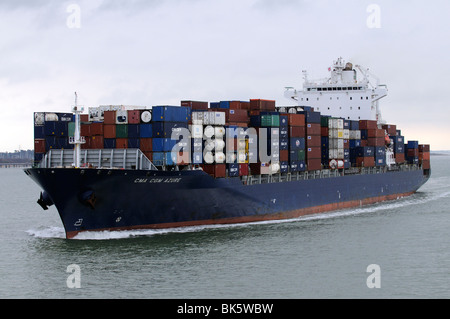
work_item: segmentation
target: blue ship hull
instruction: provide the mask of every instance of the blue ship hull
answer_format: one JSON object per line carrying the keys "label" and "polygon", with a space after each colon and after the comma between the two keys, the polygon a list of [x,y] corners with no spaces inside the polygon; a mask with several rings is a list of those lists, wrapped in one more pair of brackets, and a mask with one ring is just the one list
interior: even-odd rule
{"label": "blue ship hull", "polygon": [[65,229],[67,238],[72,238],[80,232],[89,231],[164,228],[198,225],[235,223],[294,218],[304,215],[363,205],[410,195],[419,189],[429,179],[429,173],[419,169],[407,171],[391,171],[375,174],[360,174],[311,179],[305,179],[247,185],[239,177],[215,179],[202,171],[157,171],[61,168],[33,168],[24,170],[45,192],[47,202],[56,206]]}

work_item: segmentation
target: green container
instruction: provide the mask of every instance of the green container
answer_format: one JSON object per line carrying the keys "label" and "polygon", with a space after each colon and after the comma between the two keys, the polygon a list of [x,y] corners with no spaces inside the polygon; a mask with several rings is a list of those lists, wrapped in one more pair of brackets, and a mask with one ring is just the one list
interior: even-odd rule
{"label": "green container", "polygon": [[328,119],[331,117],[329,116],[321,116],[321,127],[328,127]]}
{"label": "green container", "polygon": [[126,124],[117,124],[116,127],[116,138],[128,138],[128,125]]}
{"label": "green container", "polygon": [[262,115],[261,118],[261,126],[264,127],[279,127],[280,125],[280,120],[279,115]]}
{"label": "green container", "polygon": [[296,150],[294,151],[298,153],[298,157],[297,155],[299,161],[304,161],[306,157],[306,155],[304,154],[306,154],[305,150]]}
{"label": "green container", "polygon": [[75,127],[75,122],[68,122],[68,136],[70,137],[74,137]]}

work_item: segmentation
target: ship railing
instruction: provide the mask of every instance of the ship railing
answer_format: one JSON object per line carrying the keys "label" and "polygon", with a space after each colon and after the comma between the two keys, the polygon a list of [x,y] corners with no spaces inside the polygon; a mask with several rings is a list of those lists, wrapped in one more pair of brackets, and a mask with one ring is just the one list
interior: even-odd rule
{"label": "ship railing", "polygon": [[242,176],[241,179],[244,185],[250,185],[285,182],[305,180],[328,178],[335,178],[347,175],[356,175],[379,174],[394,171],[409,171],[420,170],[421,166],[417,164],[405,164],[403,165],[398,165],[394,168],[385,166],[377,167],[357,168],[355,167],[345,170],[336,170],[326,169],[314,171],[293,172],[272,174],[270,175],[254,175]]}
{"label": "ship railing", "polygon": [[[112,169],[124,169],[147,170],[158,170],[152,162],[145,155],[140,149],[83,149],[81,152],[81,167],[87,168]],[[52,149],[46,153],[44,157],[37,167],[42,168],[73,168],[75,161],[75,153],[73,149]]]}

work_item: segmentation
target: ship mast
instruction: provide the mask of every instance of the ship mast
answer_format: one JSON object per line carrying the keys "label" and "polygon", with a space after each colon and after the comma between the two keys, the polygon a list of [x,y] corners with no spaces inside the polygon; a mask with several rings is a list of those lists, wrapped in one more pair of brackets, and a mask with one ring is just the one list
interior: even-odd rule
{"label": "ship mast", "polygon": [[75,104],[72,110],[75,116],[75,127],[74,136],[69,138],[69,142],[70,144],[74,144],[74,164],[75,168],[79,168],[81,163],[80,159],[81,153],[81,144],[85,144],[85,138],[81,136],[81,129],[80,114],[84,111],[84,107],[79,107],[77,103],[77,94],[75,91]]}

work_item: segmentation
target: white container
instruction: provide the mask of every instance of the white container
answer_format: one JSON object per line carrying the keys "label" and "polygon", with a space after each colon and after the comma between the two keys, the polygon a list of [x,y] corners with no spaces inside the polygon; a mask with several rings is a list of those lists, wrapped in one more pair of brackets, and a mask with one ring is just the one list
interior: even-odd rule
{"label": "white container", "polygon": [[236,153],[232,152],[227,152],[226,155],[226,162],[229,163],[235,163],[237,158],[237,157]]}
{"label": "white container", "polygon": [[212,138],[213,135],[214,137],[215,130],[213,126],[207,125],[209,126],[206,126],[204,130],[204,134],[206,138]]}
{"label": "white container", "polygon": [[152,118],[152,114],[150,110],[145,110],[143,111],[142,111],[140,115],[141,121],[143,123],[150,123]]}
{"label": "white container", "polygon": [[212,152],[205,152],[204,155],[204,159],[205,163],[210,164],[212,164],[214,161],[214,154],[213,156]]}
{"label": "white container", "polygon": [[208,139],[205,143],[204,150],[208,152],[210,152],[214,150],[215,146],[215,141],[210,139]]}
{"label": "white container", "polygon": [[204,119],[204,112],[192,112],[192,124],[199,125],[203,125]]}
{"label": "white container", "polygon": [[192,125],[191,128],[191,134],[192,138],[203,138],[203,126],[201,125]]}
{"label": "white container", "polygon": [[350,131],[348,129],[344,129],[343,132],[343,138],[345,139],[349,139],[350,137]]}
{"label": "white container", "polygon": [[40,126],[44,125],[45,121],[45,116],[44,112],[35,112],[34,115],[34,125],[36,126]]}
{"label": "white container", "polygon": [[88,112],[89,117],[89,121],[98,121],[100,120],[99,111],[100,113],[99,107],[89,107]]}
{"label": "white container", "polygon": [[224,163],[226,158],[224,153],[222,152],[216,152],[214,158],[216,163]]}
{"label": "white container", "polygon": [[225,112],[210,112],[214,114],[214,123],[210,123],[212,124],[219,125],[225,125]]}
{"label": "white container", "polygon": [[125,110],[117,110],[116,113],[116,124],[128,124],[128,112]]}
{"label": "white container", "polygon": [[214,139],[214,149],[217,151],[222,151],[225,147],[225,142],[223,140],[219,139]]}
{"label": "white container", "polygon": [[225,134],[225,128],[222,126],[217,126],[215,127],[214,128],[214,134],[216,138],[223,138],[223,137]]}

